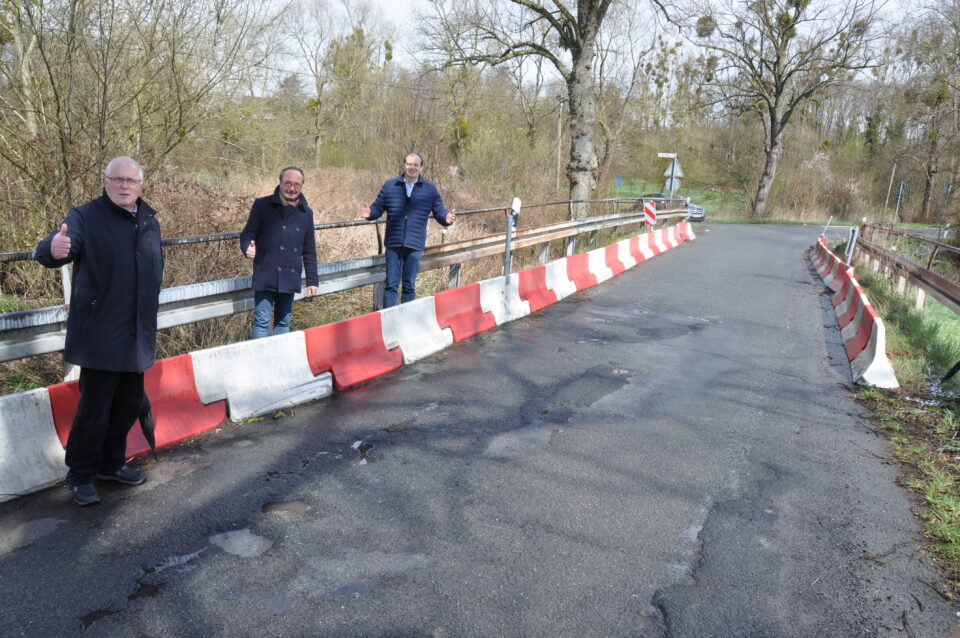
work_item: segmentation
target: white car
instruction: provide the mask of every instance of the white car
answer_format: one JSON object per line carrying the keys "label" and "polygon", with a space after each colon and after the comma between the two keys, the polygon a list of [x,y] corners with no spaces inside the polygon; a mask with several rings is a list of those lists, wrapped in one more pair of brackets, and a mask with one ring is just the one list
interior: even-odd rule
{"label": "white car", "polygon": [[687,205],[687,210],[686,219],[689,221],[701,222],[705,220],[705,212],[704,208],[698,205],[688,202]]}

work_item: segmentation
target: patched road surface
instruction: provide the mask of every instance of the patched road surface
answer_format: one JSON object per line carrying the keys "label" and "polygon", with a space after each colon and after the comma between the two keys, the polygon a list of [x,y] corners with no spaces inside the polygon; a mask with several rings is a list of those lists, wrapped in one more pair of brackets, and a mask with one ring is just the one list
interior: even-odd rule
{"label": "patched road surface", "polygon": [[804,257],[818,227],[702,225],[698,238],[587,291],[363,386],[259,423],[231,424],[134,464],[146,469],[150,481],[135,489],[101,484],[101,504],[77,509],[63,485],[0,505],[0,632],[3,636],[178,637],[294,636],[457,637],[765,637],[950,636],[958,618],[937,592],[943,589],[913,515],[918,502],[896,485],[898,470],[883,439],[874,434],[854,396],[835,321],[821,283]]}

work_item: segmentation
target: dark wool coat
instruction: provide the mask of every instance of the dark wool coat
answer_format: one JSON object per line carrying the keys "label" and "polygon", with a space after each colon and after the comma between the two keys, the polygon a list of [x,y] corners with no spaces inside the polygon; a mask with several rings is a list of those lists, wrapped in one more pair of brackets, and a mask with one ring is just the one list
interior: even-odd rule
{"label": "dark wool coat", "polygon": [[65,360],[81,367],[120,372],[142,372],[154,363],[159,299],[164,263],[160,242],[160,230],[155,211],[141,199],[137,200],[137,215],[114,204],[105,193],[101,197],[69,210],[65,220],[71,242],[70,255],[58,261],[50,255],[50,244],[56,231],[41,241],[35,251],[35,259],[44,266],[56,267],[73,262],[72,286],[64,355]]}
{"label": "dark wool coat", "polygon": [[318,286],[317,255],[314,228],[314,214],[301,194],[296,207],[283,205],[278,185],[272,195],[256,199],[240,237],[241,251],[245,254],[251,240],[255,241],[256,254],[253,265],[253,290],[285,293],[295,293],[301,291],[301,267],[306,271],[306,286]]}
{"label": "dark wool coat", "polygon": [[449,226],[446,220],[447,213],[437,188],[430,182],[420,177],[414,185],[411,197],[407,198],[404,176],[400,176],[384,183],[375,201],[370,207],[370,220],[378,219],[383,213],[387,212],[387,223],[384,244],[389,247],[404,247],[416,250],[423,250],[426,242],[426,225],[431,214],[442,225]]}

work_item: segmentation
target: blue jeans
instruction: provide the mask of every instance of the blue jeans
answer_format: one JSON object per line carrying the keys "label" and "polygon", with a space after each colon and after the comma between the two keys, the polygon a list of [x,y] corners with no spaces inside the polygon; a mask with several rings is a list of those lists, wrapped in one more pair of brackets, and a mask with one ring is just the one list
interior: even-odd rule
{"label": "blue jeans", "polygon": [[279,293],[272,291],[254,291],[255,306],[251,339],[256,339],[269,336],[270,332],[271,321],[274,322],[274,335],[289,333],[294,293]]}
{"label": "blue jeans", "polygon": [[383,301],[384,308],[388,308],[396,305],[398,290],[402,282],[401,304],[412,300],[417,296],[415,287],[422,251],[403,247],[386,247],[386,278]]}

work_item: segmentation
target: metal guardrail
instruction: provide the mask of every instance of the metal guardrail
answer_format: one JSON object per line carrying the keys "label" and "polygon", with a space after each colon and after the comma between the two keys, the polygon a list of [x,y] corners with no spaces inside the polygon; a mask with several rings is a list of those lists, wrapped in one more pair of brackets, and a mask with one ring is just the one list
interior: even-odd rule
{"label": "metal guardrail", "polygon": [[[253,310],[252,276],[245,276],[161,289],[158,328],[167,328]],[[61,305],[0,314],[0,362],[63,350],[69,306]],[[567,239],[567,255],[572,254],[576,235],[604,229],[644,223],[643,209],[635,207],[615,214],[521,229],[512,231],[512,249],[541,245],[539,262],[546,263],[549,241]],[[450,288],[459,285],[459,265],[475,259],[504,253],[506,236],[505,232],[427,247],[421,261],[421,271],[451,266]],[[385,256],[381,255],[318,264],[318,295],[326,294],[379,283],[385,280]],[[164,246],[238,239],[238,232],[195,237],[164,239]],[[32,250],[0,254],[0,262],[32,259]],[[316,224],[317,229],[370,225],[366,220]],[[658,220],[685,217],[685,208],[658,211]],[[456,214],[487,212],[510,212],[510,206],[462,211]],[[609,199],[592,202],[635,202],[631,200]],[[571,202],[552,202],[535,206],[575,203]]]}
{"label": "metal guardrail", "polygon": [[937,299],[955,313],[960,314],[960,286],[929,270],[919,266],[897,254],[861,237],[856,244],[858,248],[871,255],[880,263],[889,267],[911,283]]}

